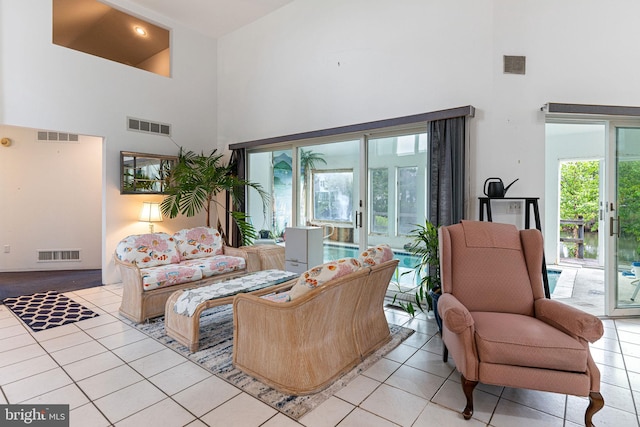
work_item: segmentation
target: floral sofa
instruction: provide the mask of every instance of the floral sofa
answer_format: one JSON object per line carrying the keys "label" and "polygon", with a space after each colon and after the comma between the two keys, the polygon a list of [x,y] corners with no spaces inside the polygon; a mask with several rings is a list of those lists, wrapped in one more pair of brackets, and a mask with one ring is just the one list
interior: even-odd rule
{"label": "floral sofa", "polygon": [[123,285],[123,295],[120,313],[124,316],[139,323],[151,318],[164,314],[165,304],[170,295],[177,290],[210,284],[212,278],[223,279],[246,273],[260,270],[260,266],[255,262],[256,258],[249,259],[245,250],[224,246],[218,230],[206,227],[197,227],[178,231],[172,235],[165,233],[153,233],[129,236],[121,240],[117,245],[114,256],[115,262],[120,271]]}
{"label": "floral sofa", "polygon": [[304,395],[320,391],[391,339],[383,304],[387,288],[398,264],[389,245],[379,245],[364,252],[357,258],[346,258],[317,266],[302,274],[289,289],[261,297],[249,294],[239,294],[234,297],[233,307],[234,327],[233,365],[285,394]]}

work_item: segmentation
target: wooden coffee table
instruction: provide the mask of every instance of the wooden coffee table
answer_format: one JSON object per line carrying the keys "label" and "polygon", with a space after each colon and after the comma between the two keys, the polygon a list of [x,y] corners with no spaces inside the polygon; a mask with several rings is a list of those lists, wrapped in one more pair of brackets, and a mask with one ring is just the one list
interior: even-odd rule
{"label": "wooden coffee table", "polygon": [[191,352],[197,351],[199,342],[200,322],[200,316],[204,310],[221,305],[231,304],[235,295],[239,293],[250,293],[254,295],[261,296],[289,288],[293,285],[298,274],[281,270],[272,269],[255,272],[233,278],[228,280],[213,282],[209,285],[174,292],[167,301],[165,307],[165,326],[166,334],[189,348]]}

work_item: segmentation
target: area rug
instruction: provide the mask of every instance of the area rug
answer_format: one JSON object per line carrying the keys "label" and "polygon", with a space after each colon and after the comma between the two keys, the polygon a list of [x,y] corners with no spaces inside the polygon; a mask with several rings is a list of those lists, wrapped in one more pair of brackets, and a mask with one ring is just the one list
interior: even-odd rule
{"label": "area rug", "polygon": [[11,310],[28,326],[35,332],[63,325],[98,316],[98,314],[74,301],[64,295],[60,294],[55,290],[17,297],[5,298],[2,302]]}
{"label": "area rug", "polygon": [[137,328],[145,333],[204,367],[220,378],[250,394],[288,416],[296,420],[315,408],[339,390],[347,385],[351,380],[374,364],[412,334],[414,330],[394,325],[389,323],[392,339],[388,343],[379,349],[350,371],[337,380],[327,388],[315,394],[300,396],[287,395],[275,390],[233,366],[232,362],[233,346],[233,313],[231,305],[224,305],[206,311],[201,317],[200,338],[200,350],[191,354],[186,347],[165,334],[163,316],[146,323],[138,324]]}

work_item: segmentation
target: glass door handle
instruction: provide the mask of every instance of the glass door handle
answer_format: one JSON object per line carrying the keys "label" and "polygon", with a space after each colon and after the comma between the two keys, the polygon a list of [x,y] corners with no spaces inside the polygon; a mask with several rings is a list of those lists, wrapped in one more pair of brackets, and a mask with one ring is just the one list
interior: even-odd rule
{"label": "glass door handle", "polygon": [[361,228],[362,226],[362,211],[356,211],[355,224],[355,228]]}
{"label": "glass door handle", "polygon": [[[610,217],[610,237],[612,237],[614,235],[620,236],[620,220],[618,216],[618,218]],[[616,231],[614,233],[614,221],[618,222],[617,223]]]}

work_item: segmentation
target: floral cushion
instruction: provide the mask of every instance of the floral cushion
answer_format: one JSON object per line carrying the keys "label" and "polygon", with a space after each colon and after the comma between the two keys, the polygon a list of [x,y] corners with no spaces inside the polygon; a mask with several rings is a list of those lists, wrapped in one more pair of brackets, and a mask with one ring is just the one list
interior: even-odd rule
{"label": "floral cushion", "polygon": [[220,255],[223,253],[222,244],[222,240],[219,232],[213,228],[209,227],[195,227],[197,228],[185,229],[176,232],[173,236],[176,242],[179,253],[182,260],[189,259],[194,259],[216,255]]}
{"label": "floral cushion", "polygon": [[177,264],[172,264],[168,265],[164,265],[151,268],[142,268],[141,270],[143,289],[145,291],[154,289],[198,280],[202,278],[202,271],[199,269],[194,267]]}
{"label": "floral cushion", "polygon": [[202,273],[202,277],[207,278],[216,275],[238,270],[242,270],[246,268],[246,262],[244,258],[225,255],[218,255],[205,258],[193,259],[183,261],[179,264],[186,266],[199,269]]}
{"label": "floral cushion", "polygon": [[358,258],[363,266],[371,266],[383,263],[392,259],[394,255],[392,250],[388,244],[381,244],[370,248],[361,253]]}
{"label": "floral cushion", "polygon": [[135,264],[140,268],[151,267],[179,262],[179,255],[177,251],[174,239],[169,235],[165,233],[149,233],[151,234],[133,235],[129,236],[120,241],[116,248],[116,256],[121,261]]}
{"label": "floral cushion", "polygon": [[295,299],[333,279],[341,277],[356,271],[360,269],[362,265],[358,259],[354,258],[343,258],[335,261],[331,261],[313,268],[303,273],[290,291],[291,300]]}

